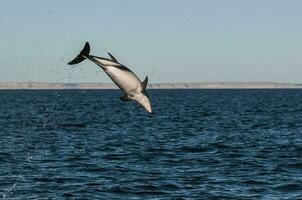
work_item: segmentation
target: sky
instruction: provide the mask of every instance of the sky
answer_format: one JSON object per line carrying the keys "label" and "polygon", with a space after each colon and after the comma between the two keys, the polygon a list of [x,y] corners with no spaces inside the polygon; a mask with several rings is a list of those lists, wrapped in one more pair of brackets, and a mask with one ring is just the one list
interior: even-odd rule
{"label": "sky", "polygon": [[148,74],[150,83],[175,82],[206,82],[210,81],[245,82],[279,82],[302,83],[302,1],[298,0],[182,0],[94,0],[54,0],[50,1],[42,0],[0,0],[0,82],[111,82],[104,72],[94,64],[86,61],[72,67],[66,64],[74,58],[83,47],[86,41],[90,42],[92,55],[106,57],[108,52],[112,53],[120,63],[124,64],[138,75],[143,80]]}

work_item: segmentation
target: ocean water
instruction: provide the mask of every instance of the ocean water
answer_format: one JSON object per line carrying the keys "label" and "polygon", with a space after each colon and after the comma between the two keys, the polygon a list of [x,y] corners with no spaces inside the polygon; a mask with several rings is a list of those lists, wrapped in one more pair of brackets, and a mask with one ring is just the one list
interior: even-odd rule
{"label": "ocean water", "polygon": [[0,115],[0,199],[213,199],[302,199],[302,90],[149,90],[156,115],[149,115],[133,102],[122,102],[117,98],[123,94],[117,90],[22,90],[20,91],[0,91],[1,110]]}

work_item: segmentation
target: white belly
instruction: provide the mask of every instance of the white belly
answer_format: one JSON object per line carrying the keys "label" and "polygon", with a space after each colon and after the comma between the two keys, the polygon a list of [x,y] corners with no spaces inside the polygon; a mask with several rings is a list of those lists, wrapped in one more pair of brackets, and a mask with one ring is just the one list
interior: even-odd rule
{"label": "white belly", "polygon": [[129,71],[119,69],[119,68],[111,66],[106,66],[106,67],[105,71],[112,80],[124,93],[128,93],[130,91],[138,88],[141,84],[141,82],[135,74]]}

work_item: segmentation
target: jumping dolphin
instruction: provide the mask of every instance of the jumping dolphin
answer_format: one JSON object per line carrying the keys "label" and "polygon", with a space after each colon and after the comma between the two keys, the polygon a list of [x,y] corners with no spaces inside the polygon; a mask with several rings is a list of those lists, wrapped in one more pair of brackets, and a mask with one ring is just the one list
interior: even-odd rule
{"label": "jumping dolphin", "polygon": [[87,59],[91,61],[101,67],[104,71],[119,88],[126,94],[119,98],[123,101],[127,101],[134,100],[144,108],[149,113],[153,114],[151,104],[148,95],[146,91],[146,87],[148,82],[148,75],[142,83],[139,78],[129,69],[123,65],[118,62],[108,51],[108,54],[111,59],[105,58],[89,55],[90,51],[90,46],[87,41],[83,49],[80,53],[75,59],[68,63],[70,65],[78,64],[84,60]]}

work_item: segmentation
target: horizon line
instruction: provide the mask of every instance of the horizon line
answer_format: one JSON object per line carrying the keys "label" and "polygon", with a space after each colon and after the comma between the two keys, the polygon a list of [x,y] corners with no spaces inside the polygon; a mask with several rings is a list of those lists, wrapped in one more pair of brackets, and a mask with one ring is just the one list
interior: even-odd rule
{"label": "horizon line", "polygon": [[[197,82],[185,83],[178,82],[180,83],[152,83],[147,86],[148,89],[302,89],[302,83],[290,83],[268,82]],[[114,83],[69,83],[47,82],[0,82],[0,90],[13,89],[11,90],[18,89],[119,89]]]}
{"label": "horizon line", "polygon": [[[150,83],[147,85],[152,84],[150,85],[155,84],[203,84],[214,83],[212,84],[220,83],[229,84],[227,83],[242,84],[289,84],[298,85],[302,84],[302,82],[292,82],[274,81],[196,81],[192,82],[156,82]],[[0,84],[16,84],[14,83],[23,84],[23,83],[26,84],[30,83],[37,84],[115,84],[111,82],[63,82],[43,81],[0,81]]]}

